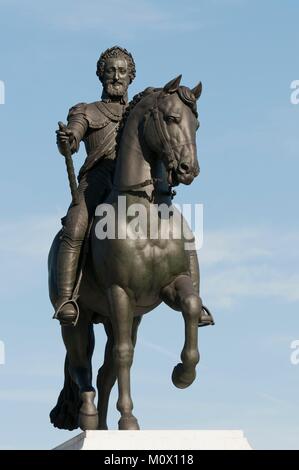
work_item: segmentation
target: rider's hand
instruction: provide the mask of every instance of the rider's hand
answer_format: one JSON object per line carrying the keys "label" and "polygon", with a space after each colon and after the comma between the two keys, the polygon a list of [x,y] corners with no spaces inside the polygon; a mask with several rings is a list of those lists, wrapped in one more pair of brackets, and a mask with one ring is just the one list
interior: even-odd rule
{"label": "rider's hand", "polygon": [[64,156],[65,156],[68,151],[68,145],[72,146],[72,144],[74,140],[74,136],[73,132],[69,129],[62,122],[58,122],[59,128],[56,132],[57,137],[56,142],[60,153]]}

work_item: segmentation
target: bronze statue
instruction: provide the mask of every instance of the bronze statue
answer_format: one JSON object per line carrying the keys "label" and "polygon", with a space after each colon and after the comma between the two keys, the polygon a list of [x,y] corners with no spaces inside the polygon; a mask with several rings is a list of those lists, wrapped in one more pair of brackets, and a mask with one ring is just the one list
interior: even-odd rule
{"label": "bronze statue", "polygon": [[[107,429],[107,410],[111,390],[117,379],[119,394],[117,408],[120,412],[119,429],[140,429],[137,420],[132,413],[133,406],[130,388],[130,372],[138,329],[142,316],[164,302],[172,308],[182,312],[185,324],[185,341],[181,356],[182,362],[173,369],[172,380],[174,385],[180,388],[188,387],[194,380],[196,375],[195,369],[199,360],[198,343],[198,326],[210,325],[214,323],[210,312],[203,306],[199,293],[199,273],[196,252],[185,250],[185,239],[172,237],[178,222],[172,202],[173,192],[171,187],[181,184],[191,184],[199,172],[196,150],[195,134],[199,125],[196,102],[201,93],[201,83],[193,89],[180,85],[181,77],[177,77],[162,88],[148,88],[135,97],[126,111],[118,140],[116,166],[112,186],[103,193],[101,179],[95,185],[95,194],[99,194],[96,214],[86,238],[79,268],[72,278],[75,294],[68,291],[69,303],[79,307],[57,315],[62,325],[62,334],[67,352],[65,363],[65,381],[56,406],[50,413],[51,422],[57,427],[72,430],[79,426],[83,429]],[[61,300],[59,261],[61,246],[65,239],[65,228],[55,236],[49,255],[49,287],[51,301],[56,309]],[[94,345],[93,326],[97,323],[103,323],[107,336],[104,363],[97,375],[98,407],[94,405],[95,391],[92,385],[92,374],[91,361]],[[157,237],[151,238],[150,217],[145,217],[146,223],[143,227],[143,237],[134,238],[131,215],[129,209],[135,205],[142,208],[146,216],[153,212],[158,214]],[[98,238],[97,226],[104,218],[98,213],[105,196],[105,207],[113,209],[110,219],[116,229],[116,237]],[[169,239],[164,239],[163,218],[158,211],[162,204],[170,209],[166,218],[170,222]],[[127,211],[120,218],[120,203],[121,197]],[[60,131],[61,142],[66,140],[67,132]],[[72,148],[77,149],[76,138]],[[83,238],[80,231],[80,247]],[[90,211],[89,220],[94,216]]]}

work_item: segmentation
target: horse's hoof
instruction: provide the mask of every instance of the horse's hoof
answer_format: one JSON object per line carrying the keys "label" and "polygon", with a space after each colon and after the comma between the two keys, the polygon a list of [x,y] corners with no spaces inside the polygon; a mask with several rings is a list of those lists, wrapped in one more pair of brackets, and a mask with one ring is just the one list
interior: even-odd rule
{"label": "horse's hoof", "polygon": [[80,410],[79,415],[79,425],[80,429],[84,431],[89,430],[97,430],[98,428],[98,418],[97,414],[91,415],[87,415],[83,414]]}
{"label": "horse's hoof", "polygon": [[97,430],[99,422],[98,417],[98,413],[97,409],[94,404],[95,392],[93,391],[88,391],[81,394],[82,403],[83,402],[79,412],[79,426],[83,431],[88,430]]}
{"label": "horse's hoof", "polygon": [[186,371],[182,363],[179,363],[174,367],[172,375],[172,381],[174,385],[178,388],[182,389],[186,388],[191,385],[194,381],[196,377],[196,373],[195,368],[190,371]]}
{"label": "horse's hoof", "polygon": [[119,419],[118,426],[119,430],[138,430],[140,429],[139,426],[137,419],[133,416],[129,417],[123,417]]}

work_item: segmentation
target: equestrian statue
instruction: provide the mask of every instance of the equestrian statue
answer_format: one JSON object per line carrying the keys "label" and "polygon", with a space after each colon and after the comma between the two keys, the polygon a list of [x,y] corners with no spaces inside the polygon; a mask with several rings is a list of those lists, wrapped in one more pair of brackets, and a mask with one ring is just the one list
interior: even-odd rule
{"label": "equestrian statue", "polygon": [[[198,341],[198,327],[215,324],[212,315],[202,302],[199,292],[199,267],[192,232],[172,201],[175,194],[173,187],[181,184],[190,185],[199,173],[196,146],[196,132],[199,126],[197,105],[202,89],[201,82],[192,89],[180,84],[181,76],[176,77],[160,88],[149,87],[137,95],[128,103],[128,88],[135,76],[135,65],[132,55],[125,49],[115,46],[102,53],[97,64],[97,74],[103,85],[102,99],[91,104],[81,103],[70,109],[66,125],[61,122],[57,131],[57,145],[66,162],[72,196],[72,202],[51,247],[48,260],[49,280],[49,295],[55,311],[54,316],[60,323],[66,351],[63,388],[50,415],[54,427],[71,430],[78,428],[85,430],[107,429],[107,415],[110,392],[116,381],[118,385],[117,409],[120,413],[119,430],[139,430],[139,423],[132,413],[133,405],[131,395],[130,378],[138,327],[144,314],[150,312],[163,302],[173,309],[182,312],[185,328],[185,337],[180,363],[173,368],[172,381],[177,388],[187,388],[195,379],[199,360]],[[102,323],[107,335],[104,362],[97,375],[98,404],[94,403],[96,393],[92,383],[92,358],[94,347],[94,324]],[[78,151],[81,140],[85,145],[87,157],[76,180],[71,155]]]}

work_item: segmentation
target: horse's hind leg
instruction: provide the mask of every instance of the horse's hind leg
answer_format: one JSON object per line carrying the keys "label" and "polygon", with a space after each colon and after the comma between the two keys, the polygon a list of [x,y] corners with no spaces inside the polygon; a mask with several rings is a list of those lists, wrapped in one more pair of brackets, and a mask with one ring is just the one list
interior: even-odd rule
{"label": "horse's hind leg", "polygon": [[185,324],[185,342],[181,354],[182,363],[180,363],[173,369],[172,380],[175,386],[179,388],[186,388],[195,380],[196,374],[196,366],[199,362],[198,337],[198,328],[202,307],[202,303],[201,299],[195,290],[190,277],[185,275],[178,277],[168,286],[161,291],[161,297],[163,301],[173,308],[181,310]]}
{"label": "horse's hind leg", "polygon": [[[104,430],[108,430],[107,421],[107,416],[110,393],[115,383],[117,377],[116,374],[115,365],[113,356],[114,338],[112,325],[111,325],[110,321],[104,324],[104,325],[107,336],[107,340],[103,366],[99,369],[97,378],[98,398],[99,429]],[[132,341],[134,347],[136,343],[137,332],[141,319],[141,317],[136,317],[133,319],[132,334]]]}
{"label": "horse's hind leg", "polygon": [[95,391],[92,385],[92,371],[91,360],[94,348],[94,339],[93,326],[86,313],[82,311],[77,324],[75,327],[62,327],[62,335],[67,351],[69,366],[69,372],[73,381],[78,385],[80,396],[82,402],[79,413],[79,425],[82,430],[92,430],[97,429],[98,423],[98,417],[97,410],[94,404]]}
{"label": "horse's hind leg", "polygon": [[139,427],[137,420],[132,414],[133,406],[130,389],[130,370],[132,365],[134,350],[132,338],[133,316],[133,309],[128,295],[120,286],[114,285],[108,291],[109,305],[114,337],[115,340],[113,349],[114,353],[115,368],[117,376],[119,396],[117,404],[117,408],[121,415],[119,422],[119,430],[137,430]]}

